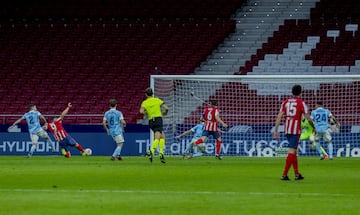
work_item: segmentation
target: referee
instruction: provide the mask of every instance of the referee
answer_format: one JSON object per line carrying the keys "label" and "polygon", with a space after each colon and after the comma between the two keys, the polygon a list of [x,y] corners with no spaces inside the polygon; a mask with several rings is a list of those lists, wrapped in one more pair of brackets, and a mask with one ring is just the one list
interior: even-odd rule
{"label": "referee", "polygon": [[167,115],[168,111],[168,107],[161,99],[153,97],[153,92],[152,88],[146,88],[145,93],[147,98],[141,103],[140,112],[141,114],[146,115],[149,121],[149,125],[150,129],[154,132],[154,140],[152,143],[149,155],[150,162],[152,162],[155,151],[159,145],[160,162],[165,163],[164,153],[165,143],[165,135],[163,131],[163,116]]}

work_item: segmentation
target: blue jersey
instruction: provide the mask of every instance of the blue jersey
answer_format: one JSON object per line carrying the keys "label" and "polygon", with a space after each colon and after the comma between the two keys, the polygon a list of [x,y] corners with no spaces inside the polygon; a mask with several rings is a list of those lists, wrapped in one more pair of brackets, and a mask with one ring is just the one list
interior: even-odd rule
{"label": "blue jersey", "polygon": [[195,132],[194,133],[193,139],[199,139],[202,135],[202,134],[204,127],[204,123],[199,123],[201,124],[198,124],[192,128],[191,127],[191,131]]}
{"label": "blue jersey", "polygon": [[314,125],[316,129],[317,132],[323,132],[327,131],[329,127],[328,122],[329,118],[332,114],[331,113],[328,109],[322,108],[321,107],[312,111],[311,116],[312,120],[313,118]]}
{"label": "blue jersey", "polygon": [[107,121],[107,123],[110,133],[110,135],[114,137],[115,136],[122,135],[123,132],[122,131],[121,120],[123,120],[123,114],[119,111],[115,109],[111,109],[106,112],[103,119]]}
{"label": "blue jersey", "polygon": [[24,114],[23,116],[25,119],[27,123],[29,132],[32,134],[36,134],[37,133],[42,129],[40,123],[39,116],[42,114],[38,111],[33,110]]}

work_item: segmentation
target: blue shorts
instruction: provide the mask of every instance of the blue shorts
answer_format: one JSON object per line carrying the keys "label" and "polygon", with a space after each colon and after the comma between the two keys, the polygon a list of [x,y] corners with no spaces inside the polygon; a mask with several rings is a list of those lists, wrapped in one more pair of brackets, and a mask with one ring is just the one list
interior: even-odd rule
{"label": "blue shorts", "polygon": [[66,136],[63,140],[59,141],[59,145],[63,148],[66,148],[66,146],[75,146],[77,142],[70,136]]}
{"label": "blue shorts", "polygon": [[220,136],[219,132],[217,131],[211,131],[203,130],[202,135],[203,136],[209,137],[211,135],[214,139],[218,139]]}
{"label": "blue shorts", "polygon": [[292,148],[297,149],[298,147],[298,146],[300,135],[288,134],[286,134],[286,137],[289,143],[289,148]]}

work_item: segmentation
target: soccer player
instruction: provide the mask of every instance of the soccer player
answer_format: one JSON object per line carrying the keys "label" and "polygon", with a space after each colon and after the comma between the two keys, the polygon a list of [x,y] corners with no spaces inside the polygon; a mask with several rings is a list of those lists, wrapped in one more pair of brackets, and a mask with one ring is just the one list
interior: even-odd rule
{"label": "soccer player", "polygon": [[[311,125],[309,121],[304,117],[303,118],[301,124],[302,132],[300,136],[300,140],[303,141],[309,141],[312,143],[311,146],[314,150],[316,146],[317,148],[317,142],[316,144],[314,133],[314,129]],[[325,159],[326,157],[327,159],[328,155],[322,146],[320,146],[321,154],[319,155],[323,155]]]}
{"label": "soccer player", "polygon": [[288,176],[288,171],[292,165],[294,170],[295,176],[295,180],[301,180],[305,178],[299,173],[298,167],[297,150],[300,136],[301,132],[301,126],[302,114],[308,120],[313,127],[312,121],[309,115],[307,107],[304,101],[299,97],[302,91],[302,87],[299,85],[294,85],[292,88],[292,92],[293,96],[285,100],[282,104],[279,112],[276,119],[275,126],[274,134],[273,135],[274,139],[279,139],[279,134],[278,129],[283,117],[285,118],[285,123],[284,130],[287,139],[289,143],[289,147],[285,165],[281,179],[282,180],[290,180]]}
{"label": "soccer player", "polygon": [[322,152],[320,148],[320,140],[322,137],[326,143],[327,141],[328,145],[329,159],[333,160],[333,149],[332,138],[330,133],[329,124],[329,119],[331,119],[331,121],[335,122],[337,128],[341,127],[340,126],[340,125],[332,114],[329,110],[323,107],[323,102],[319,100],[316,104],[316,109],[311,112],[311,117],[314,123],[315,128],[316,130],[315,141],[317,142],[316,146],[319,153],[321,157],[320,159],[322,160],[327,157],[322,153]]}
{"label": "soccer player", "polygon": [[200,152],[194,154],[194,146],[198,146],[194,143],[200,138],[201,138],[204,127],[204,120],[201,116],[199,123],[190,129],[186,131],[175,137],[177,139],[189,134],[194,134],[192,140],[187,144],[185,152],[183,153],[183,157],[184,159],[187,155],[188,156],[187,158],[197,157],[198,156],[202,156],[205,151],[205,144],[199,145],[199,148]]}
{"label": "soccer player", "polygon": [[211,103],[211,107],[208,107],[204,109],[203,115],[205,122],[204,129],[202,135],[203,136],[194,143],[197,145],[201,144],[205,142],[207,137],[212,136],[215,140],[216,138],[216,146],[215,157],[220,160],[223,158],[220,155],[220,151],[222,142],[221,140],[220,133],[218,129],[218,123],[220,123],[226,129],[228,125],[221,119],[219,115],[219,111],[217,107],[217,101],[212,99]]}
{"label": "soccer player", "polygon": [[66,108],[65,109],[61,114],[59,117],[53,117],[52,122],[48,123],[46,127],[45,125],[44,128],[50,131],[61,148],[61,152],[65,157],[69,158],[71,155],[70,151],[68,150],[68,146],[75,147],[79,150],[82,155],[85,156],[87,155],[83,147],[66,132],[62,125],[62,122],[65,116],[69,111],[69,110],[72,106],[72,103],[68,103]]}
{"label": "soccer player", "polygon": [[139,111],[141,114],[146,115],[149,121],[149,125],[150,129],[154,132],[154,139],[151,146],[150,151],[146,154],[150,156],[149,157],[150,162],[152,162],[155,151],[159,146],[160,161],[164,163],[166,162],[164,157],[165,139],[165,134],[163,131],[163,116],[166,116],[169,110],[167,105],[160,99],[153,96],[153,92],[152,88],[147,88],[145,91],[146,99],[142,103]]}
{"label": "soccer player", "polygon": [[126,125],[126,122],[121,111],[117,110],[117,100],[115,99],[110,99],[109,101],[109,105],[110,109],[109,110],[105,112],[103,119],[103,126],[105,129],[108,135],[112,136],[113,140],[116,142],[117,146],[114,151],[110,159],[110,160],[114,161],[115,159],[122,160],[121,154],[122,148],[124,141],[123,133],[123,129]]}
{"label": "soccer player", "polygon": [[46,139],[47,144],[49,144],[52,150],[52,152],[56,152],[55,146],[54,144],[45,130],[41,127],[40,123],[40,119],[43,121],[45,126],[47,125],[47,122],[45,118],[37,109],[36,105],[34,104],[29,104],[29,112],[26,113],[12,124],[8,129],[8,130],[13,128],[16,124],[20,123],[21,121],[25,119],[27,123],[30,136],[32,142],[32,146],[27,156],[29,158],[32,156],[37,147],[39,137]]}

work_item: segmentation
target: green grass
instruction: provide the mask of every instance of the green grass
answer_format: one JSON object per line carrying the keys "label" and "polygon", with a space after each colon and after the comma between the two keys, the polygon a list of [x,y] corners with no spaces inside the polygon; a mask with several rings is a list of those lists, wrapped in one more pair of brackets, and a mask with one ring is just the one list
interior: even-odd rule
{"label": "green grass", "polygon": [[112,162],[106,157],[74,157],[67,159],[60,157],[47,157],[35,156],[30,159],[18,156],[0,156],[0,215],[14,214],[19,215],[26,214],[67,215],[140,214],[144,215],[159,214],[173,215],[182,214],[224,214],[228,215],[249,214],[265,214],[269,215],[294,214],[358,214],[360,210],[360,158],[337,158],[333,161],[327,160],[321,161],[316,157],[299,158],[299,169],[306,179],[302,181],[294,181],[292,168],[289,175],[292,181],[279,181],[284,163],[284,158],[260,158],[226,157],[220,161],[210,157],[205,157],[189,160],[183,160],[178,157],[169,157],[165,165],[160,163],[157,158],[152,165],[145,157],[125,157],[123,161]]}

